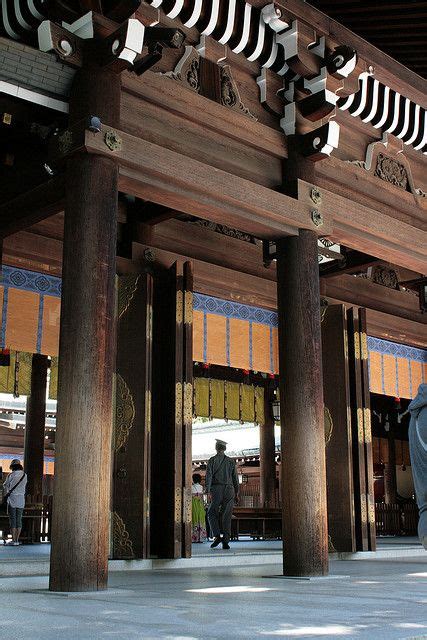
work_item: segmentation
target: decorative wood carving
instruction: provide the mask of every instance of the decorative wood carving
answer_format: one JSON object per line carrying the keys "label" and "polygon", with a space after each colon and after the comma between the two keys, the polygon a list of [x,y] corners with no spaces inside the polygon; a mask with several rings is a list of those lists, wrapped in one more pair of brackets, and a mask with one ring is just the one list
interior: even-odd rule
{"label": "decorative wood carving", "polygon": [[127,276],[122,276],[119,281],[118,294],[118,318],[120,319],[128,309],[131,302],[136,291],[140,275],[131,274]]}
{"label": "decorative wood carving", "polygon": [[244,105],[241,100],[237,84],[232,76],[231,67],[228,65],[224,65],[220,67],[221,69],[221,104],[238,111],[248,116],[254,120],[258,120]]}
{"label": "decorative wood carving", "polygon": [[408,188],[408,175],[404,166],[396,160],[387,156],[380,152],[377,157],[377,162],[374,174],[380,178],[405,190]]}
{"label": "decorative wood carving", "polygon": [[114,440],[114,447],[116,452],[123,448],[128,440],[129,433],[133,426],[135,417],[135,408],[133,399],[128,386],[123,378],[118,373],[116,379],[116,416]]}
{"label": "decorative wood carving", "polygon": [[192,223],[202,227],[206,228],[211,231],[252,244],[256,244],[255,237],[251,235],[215,222],[210,221],[201,219],[196,219],[191,221]]}
{"label": "decorative wood carving", "polygon": [[368,278],[374,282],[381,285],[392,289],[399,290],[399,278],[397,272],[393,269],[380,265],[368,269]]}
{"label": "decorative wood carving", "polygon": [[113,542],[114,550],[114,558],[132,558],[135,556],[132,542],[123,520],[116,512],[112,512],[112,519]]}
{"label": "decorative wood carving", "polygon": [[324,407],[324,419],[325,441],[325,446],[329,443],[332,436],[334,424],[333,426],[333,420],[330,412],[327,406],[325,404]]}
{"label": "decorative wood carving", "polygon": [[[403,143],[385,132],[380,140],[376,140],[367,145],[364,160],[353,160],[351,163],[369,172],[373,175],[419,197],[427,197],[427,192],[419,188],[415,187],[413,179],[409,160],[404,153]],[[387,154],[383,153],[382,148],[387,149]]]}
{"label": "decorative wood carving", "polygon": [[[162,74],[179,82],[196,93],[201,93],[201,55],[197,49],[191,46],[186,46],[184,55],[179,61],[173,71]],[[222,105],[235,110],[257,121],[257,118],[243,105],[237,85],[234,79],[229,65],[219,65],[220,75],[221,93],[218,99]]]}
{"label": "decorative wood carving", "polygon": [[173,72],[168,72],[161,75],[171,78],[183,84],[188,88],[197,93],[200,91],[200,55],[193,46],[186,46],[184,55],[177,64]]}

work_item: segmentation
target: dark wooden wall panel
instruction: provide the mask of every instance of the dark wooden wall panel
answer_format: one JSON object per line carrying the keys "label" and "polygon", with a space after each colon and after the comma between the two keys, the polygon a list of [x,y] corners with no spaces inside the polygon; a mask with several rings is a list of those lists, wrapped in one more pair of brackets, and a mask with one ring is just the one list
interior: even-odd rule
{"label": "dark wooden wall panel", "polygon": [[331,425],[326,415],[325,425],[328,514],[328,529],[331,543],[336,551],[356,551],[353,492],[353,474],[349,380],[346,314],[344,305],[332,305],[327,308],[322,325],[323,386],[325,407],[331,418]]}
{"label": "dark wooden wall panel", "polygon": [[114,443],[113,499],[113,557],[118,558],[130,557],[145,558],[149,556],[150,478],[151,381],[153,277],[147,273],[118,276],[118,316],[117,339],[116,390],[116,409]]}

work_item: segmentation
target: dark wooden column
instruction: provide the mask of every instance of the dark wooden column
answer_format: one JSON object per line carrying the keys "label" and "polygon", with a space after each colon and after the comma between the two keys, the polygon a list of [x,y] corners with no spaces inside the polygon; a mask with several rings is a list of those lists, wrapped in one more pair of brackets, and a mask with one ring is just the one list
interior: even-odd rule
{"label": "dark wooden column", "polygon": [[390,425],[390,429],[387,435],[388,445],[388,462],[384,464],[384,500],[386,504],[397,504],[397,485],[396,462],[396,453],[395,438],[392,425]]}
{"label": "dark wooden column", "polygon": [[27,400],[26,411],[25,443],[24,450],[24,467],[27,474],[27,493],[31,496],[33,504],[38,501],[42,502],[45,431],[46,395],[48,360],[47,356],[39,354],[33,354],[32,359],[31,384],[31,393]]}
{"label": "dark wooden column", "polygon": [[192,273],[190,264],[175,264],[169,270],[159,269],[155,277],[153,303],[153,369],[151,455],[151,498],[150,547],[152,555],[164,558],[190,557],[191,553],[191,435],[192,413]]}
{"label": "dark wooden column", "polygon": [[[86,591],[106,589],[108,574],[110,479],[112,418],[112,384],[115,343],[115,296],[114,291],[117,221],[117,195],[118,169],[114,160],[92,155],[78,154],[68,160],[66,172],[66,195],[62,289],[55,483],[54,488],[50,588],[54,591]],[[91,115],[99,117],[104,124],[114,126],[119,123],[120,93],[120,77],[96,65],[94,56],[88,55],[83,67],[77,72],[70,95],[70,125]]]}
{"label": "dark wooden column", "polygon": [[264,391],[264,422],[260,426],[260,501],[261,507],[274,508],[276,505],[275,495],[276,481],[275,445],[274,426],[274,418],[272,412],[271,400],[268,385],[266,385]]}
{"label": "dark wooden column", "polygon": [[315,232],[301,229],[297,237],[284,238],[277,242],[277,279],[278,301],[281,422],[282,460],[282,497],[284,544],[284,574],[300,576],[323,575],[328,574],[328,548],[325,457],[322,374],[320,303],[317,247],[317,236]]}

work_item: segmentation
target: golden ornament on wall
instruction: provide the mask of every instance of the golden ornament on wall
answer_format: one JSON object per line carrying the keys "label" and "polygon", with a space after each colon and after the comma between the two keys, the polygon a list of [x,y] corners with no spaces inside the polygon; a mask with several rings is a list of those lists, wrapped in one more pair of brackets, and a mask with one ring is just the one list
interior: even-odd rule
{"label": "golden ornament on wall", "polygon": [[135,408],[133,399],[130,391],[124,379],[118,373],[116,376],[116,404],[115,427],[114,433],[115,437],[114,448],[117,453],[125,444],[129,436],[130,431],[133,426],[135,415]]}
{"label": "golden ornament on wall", "polygon": [[122,518],[116,512],[112,512],[113,543],[114,557],[119,559],[122,558],[134,558],[135,556],[133,548],[133,544],[124,522]]}
{"label": "golden ornament on wall", "polygon": [[326,446],[329,442],[331,438],[333,430],[333,422],[331,414],[327,406],[325,404],[324,406],[324,424],[325,440],[325,444]]}

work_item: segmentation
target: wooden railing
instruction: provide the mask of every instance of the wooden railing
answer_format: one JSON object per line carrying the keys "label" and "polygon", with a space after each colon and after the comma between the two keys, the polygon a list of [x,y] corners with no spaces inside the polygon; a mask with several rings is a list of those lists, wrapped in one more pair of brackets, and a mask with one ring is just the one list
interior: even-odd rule
{"label": "wooden railing", "polygon": [[[241,507],[248,508],[261,508],[265,506],[261,504],[260,497],[260,487],[259,483],[253,483],[249,484],[244,484],[240,485],[239,492],[240,501],[239,503]],[[279,490],[278,488],[275,490],[274,503],[268,506],[272,508],[280,508],[280,503]]]}
{"label": "wooden railing", "polygon": [[418,510],[417,505],[412,503],[406,504],[394,504],[376,503],[375,507],[376,519],[376,525],[377,535],[404,535],[413,536],[417,535],[418,517]]}
{"label": "wooden railing", "polygon": [[[26,504],[23,515],[23,526],[21,536],[21,541],[31,543],[46,542],[50,542],[52,506],[52,496],[37,496],[26,495]],[[0,516],[0,533],[4,542],[9,534],[9,519],[7,515]]]}
{"label": "wooden railing", "polygon": [[[376,503],[375,507],[377,535],[416,536],[418,523],[418,510],[417,505],[413,503],[403,504],[392,504]],[[240,499],[239,506],[244,509],[261,509],[265,506],[260,504],[260,496],[259,483],[253,483],[240,486]],[[275,493],[275,503],[270,506],[277,509],[281,508],[278,488]]]}

